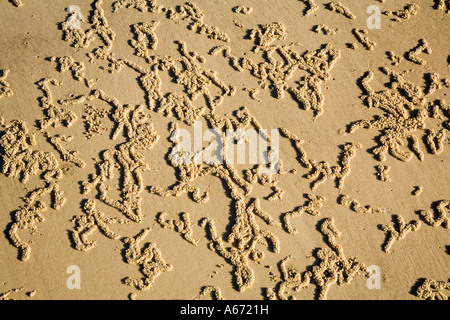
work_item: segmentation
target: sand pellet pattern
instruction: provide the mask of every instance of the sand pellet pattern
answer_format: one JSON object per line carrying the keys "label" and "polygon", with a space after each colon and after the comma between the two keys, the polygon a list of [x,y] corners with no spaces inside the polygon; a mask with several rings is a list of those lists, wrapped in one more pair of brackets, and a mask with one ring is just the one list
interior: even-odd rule
{"label": "sand pellet pattern", "polygon": [[[444,0],[403,3],[382,0],[342,1],[303,0],[286,2],[242,1],[82,0],[69,5],[59,0],[11,0],[0,3],[1,38],[0,55],[0,229],[0,300],[59,299],[183,299],[194,300],[395,299],[449,300],[450,161],[450,54],[447,43],[450,4]],[[373,289],[374,276],[379,286]]]}

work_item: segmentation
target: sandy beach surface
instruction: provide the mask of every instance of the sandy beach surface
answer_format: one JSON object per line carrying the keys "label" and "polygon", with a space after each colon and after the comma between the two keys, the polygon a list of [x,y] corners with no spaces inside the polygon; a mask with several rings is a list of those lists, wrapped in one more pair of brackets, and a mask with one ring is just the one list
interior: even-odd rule
{"label": "sandy beach surface", "polygon": [[448,0],[378,1],[264,0],[184,1],[164,0],[0,0],[0,230],[0,299],[236,299],[240,300],[287,299],[447,299],[450,295],[450,132],[450,52],[448,32],[450,25]]}

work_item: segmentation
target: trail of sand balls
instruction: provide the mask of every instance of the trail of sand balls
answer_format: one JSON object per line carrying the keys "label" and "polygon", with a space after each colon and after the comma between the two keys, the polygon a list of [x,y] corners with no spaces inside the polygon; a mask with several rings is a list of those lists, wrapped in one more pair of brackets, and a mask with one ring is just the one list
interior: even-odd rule
{"label": "trail of sand balls", "polygon": [[308,194],[307,197],[308,200],[306,201],[305,205],[301,206],[297,209],[293,211],[287,213],[283,215],[282,219],[283,221],[283,225],[287,232],[291,234],[297,234],[298,230],[292,227],[290,220],[293,218],[301,216],[303,213],[307,213],[313,216],[317,216],[321,213],[317,210],[322,207],[323,203],[326,199],[325,197],[313,195],[314,194]]}
{"label": "trail of sand balls", "polygon": [[432,54],[432,50],[425,39],[420,39],[419,42],[418,46],[412,49],[407,55],[408,60],[420,65],[425,65],[427,62],[423,59],[417,56],[423,52],[428,54]]}
{"label": "trail of sand balls", "polygon": [[404,8],[397,11],[391,12],[393,11],[384,11],[383,14],[387,16],[394,16],[393,20],[397,22],[411,18],[413,16],[417,15],[420,8],[420,6],[414,3],[413,4],[409,4],[404,7]]}
{"label": "trail of sand balls", "polygon": [[349,19],[356,19],[356,16],[346,7],[341,3],[339,2],[330,2],[328,5],[328,9],[331,11],[341,14],[345,17]]}
{"label": "trail of sand balls", "polygon": [[379,180],[385,182],[391,182],[391,177],[390,179],[389,173],[391,169],[389,166],[378,165],[377,167],[376,165],[376,175]]}
{"label": "trail of sand balls", "polygon": [[405,219],[399,215],[395,215],[393,218],[396,225],[394,226],[380,225],[380,229],[386,233],[386,240],[382,247],[383,251],[387,253],[392,253],[392,246],[395,241],[401,240],[405,238],[407,234],[413,231],[417,231],[420,227],[421,223],[417,221],[411,221],[410,223],[406,223]]}
{"label": "trail of sand balls", "polygon": [[224,300],[220,288],[213,286],[204,286],[201,290],[199,296],[195,298],[198,299],[199,299],[203,296],[205,296],[209,295],[213,296],[215,300]]}
{"label": "trail of sand balls", "polygon": [[[281,275],[282,279],[275,289],[269,288],[266,292],[267,298],[272,300],[279,299],[284,300],[291,299],[295,299],[295,294],[299,293],[301,289],[306,287],[311,284],[315,284],[318,288],[318,299],[326,299],[327,294],[332,285],[336,284],[340,286],[348,284],[361,272],[366,273],[367,269],[364,264],[357,262],[355,258],[346,258],[344,254],[342,246],[338,244],[336,240],[341,234],[334,224],[334,219],[328,218],[321,221],[320,228],[320,232],[323,234],[330,249],[326,248],[320,248],[316,254],[317,260],[316,264],[310,267],[310,271],[300,272],[293,267],[287,266],[287,262],[294,258],[290,255],[280,262]],[[291,294],[287,294],[287,289],[290,289]]]}
{"label": "trail of sand balls", "polygon": [[443,228],[450,229],[450,217],[447,216],[448,213],[450,216],[450,200],[442,200],[435,203],[435,210],[436,214],[434,215],[430,210],[424,210],[420,211],[420,216],[423,218],[425,222],[431,226],[436,227],[442,226]]}
{"label": "trail of sand balls", "polygon": [[10,85],[7,81],[6,83],[6,78],[8,77],[10,70],[6,70],[1,70],[0,83],[0,99],[4,97],[9,97],[13,95],[14,93],[10,86]]}
{"label": "trail of sand balls", "polygon": [[62,178],[63,173],[54,154],[32,149],[37,143],[34,134],[29,133],[29,129],[23,121],[15,120],[5,126],[5,130],[0,139],[0,146],[2,153],[2,173],[8,177],[14,177],[25,184],[33,176],[42,175],[44,180],[41,187],[29,192],[23,199],[24,204],[14,213],[12,222],[8,228],[8,234],[11,244],[19,250],[19,260],[26,261],[30,258],[31,252],[31,246],[20,238],[19,233],[20,230],[30,230],[33,234],[37,229],[37,223],[41,222],[45,220],[43,213],[47,210],[47,206],[44,201],[43,197],[50,194],[51,207],[56,210],[64,206],[65,200],[58,184],[58,180]]}
{"label": "trail of sand balls", "polygon": [[11,3],[17,7],[19,7],[23,6],[23,4],[21,0],[11,0]]}
{"label": "trail of sand balls", "polygon": [[[365,94],[362,98],[369,108],[379,108],[385,113],[373,120],[362,120],[352,123],[348,128],[348,133],[352,133],[359,128],[378,129],[381,134],[378,138],[380,146],[372,150],[372,153],[381,161],[386,160],[387,153],[402,161],[410,161],[414,153],[420,160],[424,160],[424,153],[420,150],[419,139],[416,134],[427,127],[425,122],[428,118],[428,113],[424,106],[432,93],[437,90],[431,90],[432,83],[426,94],[419,86],[405,80],[404,74],[382,67],[382,72],[389,76],[392,82],[391,87],[395,90],[387,90],[376,92],[371,88],[370,83],[373,79],[374,75],[373,71],[368,71],[361,80],[361,84]],[[445,138],[445,131],[441,130],[437,136],[433,130],[426,131],[427,137],[427,144],[432,153],[441,153],[443,149],[443,142]],[[402,147],[407,145],[406,140],[411,141],[410,148],[411,152],[402,150]],[[442,84],[438,82],[437,87],[438,89],[442,88]]]}
{"label": "trail of sand balls", "polygon": [[423,280],[421,285],[416,289],[415,294],[420,298],[426,300],[449,300],[450,292],[450,281],[437,281],[429,278]]}
{"label": "trail of sand balls", "polygon": [[190,220],[190,216],[189,213],[180,213],[180,219],[166,220],[164,219],[168,212],[162,212],[157,215],[157,220],[160,225],[164,228],[174,230],[178,233],[180,233],[185,240],[190,243],[197,246],[199,240],[193,239],[193,225]]}
{"label": "trail of sand balls", "polygon": [[[39,129],[64,160],[81,168],[85,166],[77,151],[65,146],[73,137],[48,132],[51,128],[72,126],[78,119],[77,114],[65,107],[83,104],[86,139],[109,129],[102,126],[101,119],[111,117],[116,127],[110,132],[113,140],[123,132],[128,140],[112,149],[103,151],[96,163],[97,172],[83,182],[83,193],[87,194],[96,188],[98,200],[116,209],[130,219],[110,218],[96,208],[96,200],[86,199],[83,206],[84,215],[74,216],[71,236],[77,250],[88,251],[97,245],[88,238],[96,229],[113,240],[122,239],[127,263],[138,265],[144,277],[140,279],[125,278],[124,283],[140,290],[149,290],[158,275],[173,268],[164,261],[155,243],[141,249],[140,244],[151,230],[145,229],[134,237],[122,237],[111,229],[111,224],[143,221],[142,210],[143,172],[152,171],[139,150],[151,150],[160,139],[142,106],[124,105],[101,90],[55,102],[50,88],[63,84],[54,78],[44,78],[37,83],[43,94],[39,101],[45,118],[39,122]],[[213,113],[225,97],[235,95],[235,87],[222,82],[214,71],[201,67],[207,60],[195,52],[188,52],[186,42],[177,41],[179,57],[156,56],[150,54],[158,45],[157,31],[159,20],[132,25],[134,37],[130,42],[136,56],[142,58],[146,65],[142,66],[128,59],[117,58],[112,51],[115,34],[106,19],[101,0],[95,0],[89,29],[71,30],[66,23],[61,24],[64,37],[74,48],[87,49],[99,39],[102,44],[89,52],[90,62],[104,61],[100,68],[115,74],[128,67],[140,74],[139,81],[146,93],[150,109],[191,125],[203,117],[211,127],[219,130],[254,127],[262,127],[246,108],[239,110],[235,118],[222,117]],[[250,197],[255,182],[272,189],[272,194],[265,198],[269,201],[282,200],[284,192],[275,177],[261,175],[262,165],[246,171],[243,176],[231,165],[205,165],[185,164],[169,158],[182,177],[170,191],[152,185],[148,191],[160,196],[180,196],[188,192],[195,202],[203,203],[209,200],[209,192],[202,193],[193,184],[197,179],[210,175],[218,177],[227,186],[235,213],[235,223],[225,240],[218,236],[213,219],[203,218],[200,223],[208,232],[211,249],[227,260],[234,268],[233,275],[237,290],[243,291],[251,287],[256,278],[249,262],[259,263],[264,257],[264,252],[255,246],[262,243],[275,253],[280,252],[280,244],[275,234],[260,228],[255,218],[259,217],[268,225],[282,227],[290,234],[298,233],[289,220],[304,213],[317,217],[326,197],[308,194],[306,203],[281,217],[281,224],[262,209],[260,199]],[[260,53],[266,62],[257,64],[248,58],[234,57],[229,46],[219,46],[211,50],[212,55],[222,54],[236,71],[247,71],[259,80],[260,88],[273,90],[279,100],[288,92],[306,109],[314,110],[314,119],[323,113],[324,99],[320,85],[331,77],[330,73],[341,53],[330,45],[316,51],[300,54],[293,49],[298,43],[285,46],[272,44],[287,37],[286,27],[281,23],[272,23],[250,30],[250,39],[255,42],[254,53]],[[381,131],[380,146],[372,152],[382,161],[388,153],[402,161],[409,161],[413,155],[400,149],[405,145],[404,138],[412,141],[411,151],[422,161],[425,154],[419,149],[419,139],[414,133],[425,128],[426,113],[424,107],[430,95],[442,87],[438,74],[429,74],[431,81],[427,92],[404,79],[404,74],[383,67],[382,71],[391,78],[391,90],[376,92],[368,85],[374,76],[370,70],[361,81],[365,92],[363,99],[369,106],[381,109],[386,114],[373,120],[362,120],[350,125],[347,132],[351,133],[360,128],[377,129]],[[52,194],[54,208],[60,208],[65,202],[56,180],[63,178],[54,154],[30,150],[36,143],[23,122],[14,121],[8,125],[0,143],[4,151],[2,172],[6,175],[18,178],[24,182],[40,171],[44,172],[44,186],[29,193],[24,199],[26,204],[18,210],[9,232],[12,243],[18,248],[22,261],[29,258],[31,248],[17,236],[19,229],[36,229],[36,223],[44,220],[45,203],[40,200],[44,195]],[[282,278],[277,290],[267,289],[268,298],[295,298],[286,294],[286,289],[292,289],[295,294],[312,282],[319,287],[319,299],[325,299],[331,284],[348,284],[365,266],[354,259],[347,259],[336,239],[340,234],[332,219],[325,219],[319,227],[331,249],[319,249],[316,264],[303,274],[287,266],[290,256],[280,262]],[[312,180],[312,191],[328,180],[336,180],[338,190],[343,190],[345,178],[350,174],[350,161],[363,146],[357,142],[343,145],[339,164],[333,167],[327,162],[308,159],[300,138],[282,127],[281,134],[291,141],[299,156],[299,163],[310,172],[305,177]],[[163,13],[171,21],[187,21],[189,30],[229,44],[230,38],[218,28],[204,24],[204,14],[193,2],[171,8],[157,4],[157,0],[121,0],[113,3],[113,13],[125,7],[153,13]],[[85,74],[85,65],[69,56],[50,58],[60,72],[70,71],[75,80],[83,82],[87,88],[95,87],[99,79],[88,79]],[[156,218],[161,227],[176,231],[188,242],[197,245],[188,213],[180,214],[180,219],[166,220],[163,212]],[[403,239],[408,232],[417,230],[421,224],[414,221],[407,225],[401,216],[395,216],[399,227],[381,226],[388,236],[384,249],[388,253],[394,241]],[[448,200],[443,200],[436,205],[437,216],[426,210],[419,214],[431,226],[449,228],[449,220],[444,209],[449,207]],[[429,153],[442,154],[446,135],[445,128],[436,132],[428,128],[425,137]],[[169,72],[178,84],[183,85],[187,94],[162,94],[159,72]],[[385,213],[385,210],[369,206],[362,207],[358,201],[342,194],[340,203],[359,213]],[[119,200],[108,198],[109,182],[118,168],[124,180]],[[432,52],[425,39],[405,57],[421,66],[427,63],[417,55]],[[438,290],[447,288],[441,283],[428,281],[416,292],[423,298],[443,298],[443,294],[429,294],[430,288]],[[398,21],[416,15],[419,6],[412,4],[397,12],[384,14],[396,16]],[[366,30],[353,29],[354,34],[367,50],[373,50],[376,44],[366,36]],[[331,2],[327,8],[350,19],[357,17],[339,2]],[[5,70],[0,78],[0,98],[14,94],[6,80],[9,70]],[[448,107],[442,99],[438,104],[429,106],[435,118],[440,118],[439,110],[448,115]],[[205,285],[199,295],[213,294],[216,299],[223,299],[219,288]],[[296,87],[287,85],[296,70],[307,71],[309,75],[300,79]],[[204,96],[210,110],[194,107],[193,102],[200,96]],[[389,181],[387,166],[377,166],[378,176],[383,181]],[[338,30],[317,24],[315,31],[331,35]],[[303,15],[309,15],[319,9],[313,0],[306,0],[309,6]],[[231,9],[236,13],[250,14],[253,8],[238,6]],[[111,106],[111,112],[87,103],[102,102]],[[388,58],[397,66],[402,58],[388,51]],[[212,86],[220,89],[222,93],[215,97],[209,92]],[[258,101],[256,89],[248,89],[251,98]],[[282,64],[272,57],[276,53],[286,59]],[[169,132],[174,134],[178,128],[175,122]],[[286,174],[279,160],[279,174]],[[445,9],[442,1],[436,5],[441,11]],[[12,0],[17,7],[22,5],[20,0]],[[190,154],[191,160],[199,155]]]}
{"label": "trail of sand balls", "polygon": [[357,213],[366,214],[386,214],[386,210],[381,208],[371,206],[371,205],[362,206],[360,202],[358,200],[354,199],[347,195],[340,195],[338,201],[338,203],[345,206],[349,206],[349,208],[353,211]]}
{"label": "trail of sand balls", "polygon": [[16,293],[23,291],[24,288],[13,288],[15,289],[11,289],[3,293],[0,293],[0,301],[3,300],[10,300],[10,296]]}
{"label": "trail of sand balls", "polygon": [[337,28],[331,28],[326,25],[322,24],[318,25],[316,25],[313,27],[313,31],[317,33],[322,33],[326,35],[334,35],[340,30]]}
{"label": "trail of sand balls", "polygon": [[355,36],[367,50],[373,51],[376,45],[376,43],[372,41],[366,36],[368,33],[368,31],[364,29],[363,30],[355,28],[352,31]]}
{"label": "trail of sand balls", "polygon": [[449,13],[450,9],[450,2],[447,0],[435,0],[435,9],[445,11],[445,13]]}
{"label": "trail of sand balls", "polygon": [[304,11],[304,16],[308,16],[317,11],[318,9],[319,11],[319,7],[315,2],[315,0],[299,0],[303,2],[307,5],[307,6],[305,10]]}
{"label": "trail of sand balls", "polygon": [[133,286],[140,290],[149,290],[152,286],[156,278],[163,272],[167,272],[172,270],[173,266],[165,262],[160,251],[154,243],[149,243],[144,247],[142,249],[140,243],[143,241],[150,231],[150,229],[145,229],[134,237],[126,237],[122,240],[125,245],[125,259],[128,264],[133,264],[139,266],[140,270],[144,277],[140,279],[137,279],[128,277],[124,279],[124,283],[129,286]]}
{"label": "trail of sand balls", "polygon": [[[325,48],[312,52],[308,51],[302,54],[300,54],[294,50],[295,43],[286,46],[280,45],[272,45],[273,41],[286,39],[287,35],[286,27],[281,23],[274,23],[270,24],[260,25],[260,29],[253,29],[250,33],[250,39],[254,40],[256,44],[254,51],[261,52],[261,56],[266,60],[258,65],[249,58],[245,57],[240,58],[235,56],[231,53],[231,48],[227,46],[218,46],[211,51],[212,56],[222,53],[225,58],[229,59],[230,63],[234,69],[240,72],[249,71],[251,75],[257,78],[262,89],[268,89],[274,92],[278,99],[282,99],[287,91],[293,94],[295,98],[303,107],[306,111],[310,109],[314,111],[314,120],[324,112],[323,107],[325,98],[321,92],[321,84],[331,77],[330,73],[335,63],[340,57],[340,51],[332,48],[330,43]],[[297,69],[307,71],[311,76],[300,79],[296,87],[287,84],[294,74]],[[274,58],[274,54],[277,54],[284,58],[285,63],[280,63]]]}

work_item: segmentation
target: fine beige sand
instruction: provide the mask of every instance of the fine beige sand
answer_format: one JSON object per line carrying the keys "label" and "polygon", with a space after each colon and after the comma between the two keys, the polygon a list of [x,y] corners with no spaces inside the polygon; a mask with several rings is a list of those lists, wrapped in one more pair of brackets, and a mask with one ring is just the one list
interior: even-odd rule
{"label": "fine beige sand", "polygon": [[[449,0],[384,1],[258,0],[205,1],[137,0],[2,0],[0,4],[0,210],[0,299],[300,299],[447,299],[450,295],[450,169],[450,99]],[[195,124],[218,131],[217,141],[223,141],[227,129],[266,130],[270,141],[269,164],[211,164],[190,161],[210,152],[208,138],[195,153],[181,155],[173,152],[182,143],[180,133],[196,134]],[[239,136],[229,148],[244,146],[250,152],[250,140]],[[275,148],[275,134],[279,132],[279,147]],[[276,172],[264,175],[264,170],[277,168]]]}

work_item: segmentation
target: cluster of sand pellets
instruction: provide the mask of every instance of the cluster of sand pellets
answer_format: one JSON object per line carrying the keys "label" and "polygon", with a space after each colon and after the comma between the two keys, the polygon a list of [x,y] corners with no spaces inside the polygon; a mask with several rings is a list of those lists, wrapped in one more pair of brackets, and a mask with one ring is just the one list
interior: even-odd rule
{"label": "cluster of sand pellets", "polygon": [[0,98],[12,96],[14,93],[10,86],[8,82],[6,82],[6,78],[7,78],[10,71],[11,70],[2,70],[2,75],[0,78],[0,86],[1,84],[0,90],[1,88],[0,94]]}
{"label": "cluster of sand pellets", "polygon": [[[448,177],[450,109],[445,99],[450,85],[448,53],[437,39],[446,38],[425,29],[431,14],[440,23],[448,18],[449,1],[430,1],[430,6],[376,1],[381,10],[382,31],[366,29],[367,7],[347,1],[300,0],[292,10],[281,16],[257,1],[213,4],[203,0],[176,3],[156,0],[93,0],[78,15],[57,3],[53,33],[45,34],[46,52],[35,51],[40,67],[13,62],[9,51],[0,61],[0,149],[2,182],[17,188],[2,195],[2,205],[14,196],[20,206],[4,215],[4,240],[0,248],[12,246],[14,255],[5,249],[0,258],[22,264],[35,257],[65,245],[70,256],[92,266],[102,264],[91,254],[115,254],[129,273],[108,270],[118,281],[113,285],[124,299],[224,299],[255,298],[277,300],[304,299],[348,298],[346,289],[371,277],[369,265],[378,262],[388,266],[382,279],[403,273],[405,266],[389,265],[389,257],[407,254],[411,246],[435,236],[437,244],[425,244],[416,250],[430,259],[438,253],[448,259],[441,247],[450,226],[450,210]],[[450,288],[438,261],[434,267],[410,267],[417,280],[410,292],[358,289],[363,296],[402,297],[447,300]],[[33,298],[47,293],[38,286],[30,292],[24,290],[39,283],[10,283],[0,290],[0,300]],[[0,20],[3,5],[20,18],[26,7],[36,8],[44,2],[13,0],[0,4]],[[264,163],[234,163],[234,149],[243,147],[265,159]],[[67,241],[55,247],[51,235],[36,235],[39,224],[47,219],[53,232]],[[407,24],[416,25],[422,32],[413,31],[396,44],[390,36]],[[198,124],[213,135],[199,143],[187,140],[186,133],[195,135]],[[252,151],[251,129],[258,132],[256,139],[267,143]],[[206,270],[206,274],[195,275],[211,265],[228,272]],[[263,12],[270,13],[270,22],[260,17]],[[185,150],[186,143],[194,143],[194,149]],[[95,298],[95,292],[86,293],[85,298]],[[72,19],[79,19],[79,27],[74,27]],[[22,80],[26,68],[33,70]],[[314,243],[312,233],[323,242]]]}
{"label": "cluster of sand pellets", "polygon": [[[281,300],[296,299],[296,294],[300,293],[302,288],[304,288],[311,284],[317,285],[317,297],[322,300],[326,298],[330,288],[334,283],[340,286],[350,284],[359,273],[364,274],[367,270],[366,266],[362,263],[358,262],[355,258],[346,258],[343,251],[343,247],[337,243],[336,238],[341,237],[341,232],[335,227],[333,218],[328,218],[321,221],[320,227],[320,231],[326,239],[326,242],[329,248],[321,248],[316,252],[317,262],[307,271],[301,272],[292,267],[287,267],[286,263],[294,257],[289,256],[280,262],[280,267],[282,280],[275,289],[269,288],[266,292],[267,298],[273,300],[279,299]],[[286,289],[290,289],[292,292],[287,294]]]}
{"label": "cluster of sand pellets", "polygon": [[395,17],[392,20],[399,22],[406,19],[410,19],[413,16],[417,15],[419,11],[420,7],[420,6],[414,3],[412,4],[405,5],[404,8],[396,11],[384,11],[383,14],[387,16],[391,16]]}

